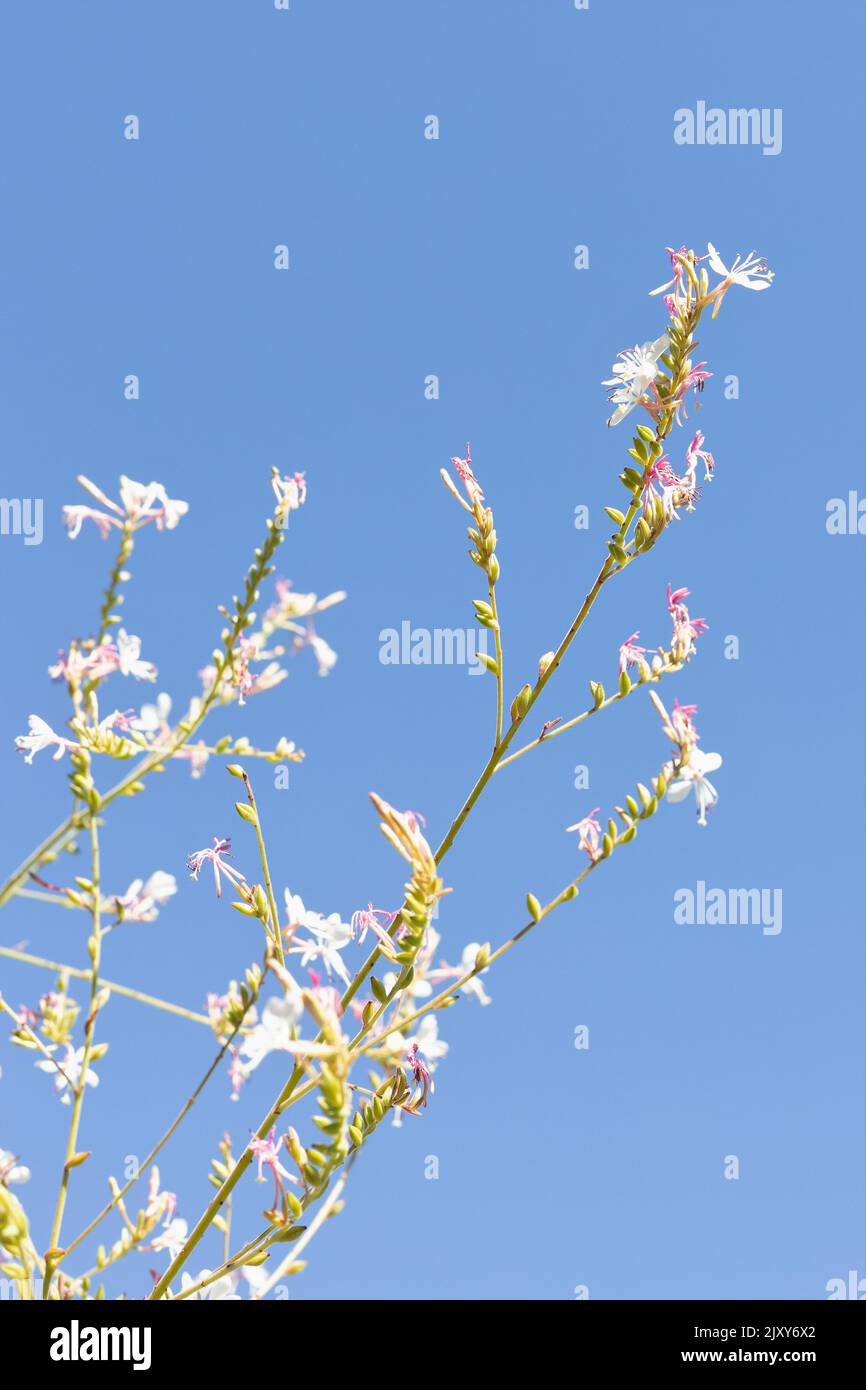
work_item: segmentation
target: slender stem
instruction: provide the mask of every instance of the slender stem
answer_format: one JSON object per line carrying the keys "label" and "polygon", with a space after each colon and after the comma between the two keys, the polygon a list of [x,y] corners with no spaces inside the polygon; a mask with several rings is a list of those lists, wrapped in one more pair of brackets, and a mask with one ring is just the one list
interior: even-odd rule
{"label": "slender stem", "polygon": [[24,889],[19,889],[15,896],[57,905],[70,910],[81,910],[80,906],[61,895],[38,890]]}
{"label": "slender stem", "polygon": [[495,585],[488,575],[489,598],[495,625],[493,629],[494,633],[497,669],[496,677],[497,685],[497,696],[496,729],[494,747],[499,748],[502,732],[504,693],[504,682],[503,649],[495,590]]}
{"label": "slender stem", "polygon": [[342,1193],[348,1180],[351,1164],[348,1164],[346,1172],[341,1174],[305,1231],[293,1245],[290,1252],[260,1289],[253,1293],[251,1301],[261,1300],[282,1279],[290,1267],[295,1263],[332,1212]]}
{"label": "slender stem", "polygon": [[[90,820],[91,844],[92,925],[88,946],[91,962],[89,1010],[84,1027],[85,1039],[78,1083],[75,1088],[63,1170],[49,1241],[49,1249],[54,1251],[58,1248],[68,1189],[72,1160],[75,1156],[87,1079],[87,1073],[92,1053],[97,1011],[97,998],[99,991],[99,971],[101,951],[100,914],[100,851],[98,825],[95,815]],[[43,1299],[48,1299],[53,1275],[62,1257],[51,1259],[46,1256],[43,1286]]]}
{"label": "slender stem", "polygon": [[633,691],[651,683],[658,683],[662,676],[682,669],[682,663],[666,662],[658,671],[654,671],[642,680],[632,685],[626,693],[619,691],[603,700],[599,705],[591,707],[572,719],[559,725],[521,747],[496,764],[496,772],[534,748],[575,727],[591,716],[626,698]]}
{"label": "slender stem", "polygon": [[[83,1242],[86,1238],[116,1206],[135,1184],[144,1171],[150,1166],[171,1138],[191,1109],[220,1064],[235,1038],[241,1030],[243,1018],[219,1050],[206,1072],[179,1112],[175,1119],[143,1161],[137,1168],[135,1173],[100,1212],[75,1239],[66,1246],[67,1255]],[[249,1004],[244,1016],[255,1003],[258,996],[258,990],[251,995]]]}
{"label": "slender stem", "polygon": [[[181,1006],[109,980],[101,976],[100,985],[112,992],[149,1006],[210,1027],[212,1022],[207,1016],[187,1009]],[[29,954],[16,949],[0,946],[0,955],[17,962],[31,965],[46,969],[78,979],[91,979],[90,971]]]}
{"label": "slender stem", "polygon": [[224,1276],[232,1272],[249,1259],[251,1254],[258,1253],[257,1247],[263,1247],[269,1243],[265,1237],[274,1236],[274,1228],[269,1227],[267,1231],[255,1237],[248,1242],[233,1256],[225,1260],[217,1270],[211,1272],[205,1277],[189,1286],[173,1297],[172,1301],[182,1301],[190,1298],[206,1287],[211,1285]]}
{"label": "slender stem", "polygon": [[247,794],[248,800],[254,816],[254,826],[270,909],[273,926],[272,942],[281,966],[285,966],[285,960],[280,929],[280,922],[261,825],[261,820],[251,782],[247,774],[243,771],[242,775]]}
{"label": "slender stem", "polygon": [[[252,1161],[252,1153],[248,1146],[239,1158],[235,1167],[224,1181],[190,1233],[183,1247],[149,1295],[151,1302],[160,1299],[168,1288],[172,1280],[206,1232]],[[491,754],[483,771],[434,856],[438,864],[447,852],[490,778],[498,761],[520,726],[523,717],[518,717]],[[538,682],[528,709],[532,705],[585,620],[613,564],[612,559],[607,558],[574,621],[559,646],[553,660]],[[265,1117],[256,1131],[256,1137],[264,1138],[278,1118],[305,1072],[303,1066],[296,1066]],[[344,1010],[373,968],[381,953],[379,947],[375,947],[344,993],[341,1002]],[[399,926],[399,914],[389,930],[393,934]]]}
{"label": "slender stem", "polygon": [[[623,566],[609,552],[571,625],[563,637],[550,662],[535,684],[523,713],[517,716],[497,744],[463,805],[452,822],[435,854],[436,864],[441,863],[521,725],[558,667],[576,635],[583,625],[607,579]],[[150,1295],[152,1301],[162,1297],[174,1276],[186,1261],[251,1163],[252,1154],[248,1147],[206,1208],[184,1245]],[[299,1065],[293,1071],[255,1134],[263,1139],[284,1108],[305,1071]],[[344,993],[342,1003],[344,1009],[357,992],[379,958],[380,950],[377,945]],[[621,545],[640,509],[640,493],[636,493],[616,533]],[[656,437],[660,440],[669,432],[674,418],[674,406],[660,413],[656,428]],[[689,334],[685,336],[686,347],[672,374],[672,388],[676,385],[688,347]],[[691,315],[690,329],[695,328],[700,309]],[[389,930],[394,933],[399,925],[399,914]]]}

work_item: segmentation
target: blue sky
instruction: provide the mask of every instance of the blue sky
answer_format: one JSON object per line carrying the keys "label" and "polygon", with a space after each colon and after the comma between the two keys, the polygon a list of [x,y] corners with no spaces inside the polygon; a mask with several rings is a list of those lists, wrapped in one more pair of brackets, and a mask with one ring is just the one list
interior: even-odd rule
{"label": "blue sky", "polygon": [[[59,520],[81,470],[112,492],[118,474],[159,479],[191,508],[177,532],[140,538],[123,615],[180,708],[219,635],[215,605],[235,593],[269,507],[269,468],[305,469],[311,492],[281,554],[280,570],[302,590],[350,592],[320,628],[340,655],[325,681],[303,652],[279,692],[215,717],[212,726],[268,745],[285,732],[308,752],[284,791],[257,777],[277,878],[324,912],[398,902],[402,875],[366,801],[369,789],[423,812],[438,840],[487,757],[494,685],[454,667],[381,665],[382,628],[467,626],[478,588],[459,514],[436,474],[467,441],[496,515],[511,693],[566,630],[600,562],[630,435],[606,429],[605,378],[619,349],[658,335],[665,315],[645,293],[665,277],[664,245],[715,243],[725,258],[757,246],[777,273],[770,294],[733,291],[701,342],[712,372],[698,417],[718,467],[698,509],[605,591],[539,712],[544,720],[583,709],[589,677],[614,684],[617,644],[637,627],[649,646],[668,638],[664,585],[685,583],[712,630],[666,695],[699,705],[703,745],[724,755],[710,828],[698,829],[691,806],[666,806],[622,856],[490,974],[491,1007],[464,1000],[441,1020],[450,1047],[425,1119],[380,1133],[352,1174],[346,1211],[318,1237],[291,1297],[570,1298],[584,1284],[593,1298],[823,1297],[826,1280],[866,1268],[863,1235],[863,537],[827,534],[827,502],[863,485],[856,377],[863,309],[862,6],[720,1],[698,5],[474,3],[327,3],[116,6],[96,1],[8,15],[2,119],[9,132],[2,259],[7,325],[2,351],[3,495],[44,498],[44,543],[0,537],[9,678],[2,682],[3,856],[10,869],[66,809],[64,769],[43,756],[27,768],[12,746],[32,710],[60,725],[64,695],[44,674],[59,647],[92,624],[111,554],[92,531],[70,544]],[[562,830],[598,804],[606,811],[666,756],[650,703],[640,695],[500,773],[447,861],[442,952],[456,960],[468,940],[501,940],[524,921],[527,889],[549,898],[574,874],[576,845]],[[115,812],[104,834],[106,876],[117,889],[158,866],[179,874],[180,891],[156,924],[118,930],[106,941],[105,975],[196,1007],[259,953],[243,920],[183,874],[185,854],[226,833],[251,872],[253,847],[230,808],[237,791],[214,761],[197,783],[181,765]],[[115,999],[103,1029],[113,1043],[85,1112],[81,1142],[94,1156],[75,1176],[64,1231],[76,1232],[103,1201],[106,1175],[149,1148],[214,1053],[207,1030]],[[27,1054],[6,1048],[0,1085],[0,1145],[23,1155],[35,1174],[24,1194],[45,1239],[67,1116]],[[207,1166],[227,1125],[240,1149],[281,1082],[281,1062],[271,1057],[232,1106],[218,1077],[160,1166],[190,1219],[205,1205]],[[673,894],[697,884],[782,890],[784,929],[674,925]],[[783,147],[675,145],[674,111],[697,105],[782,109]],[[3,915],[1,941],[70,963],[84,961],[84,919],[19,899]],[[33,1002],[52,977],[3,960],[0,985],[11,1002]],[[108,1290],[141,1293],[150,1260],[122,1264]],[[236,1209],[251,1230],[264,1191],[248,1183]],[[290,246],[291,270],[273,270],[277,243]],[[140,375],[141,399],[123,399],[126,374]],[[122,138],[127,114],[140,116],[140,140]],[[574,790],[575,765],[589,767],[590,790]],[[589,269],[573,269],[575,245],[589,247]],[[589,530],[574,529],[575,506],[590,508]],[[425,1156],[439,1157],[439,1180],[424,1179]],[[587,1052],[572,1045],[579,1024],[591,1030]],[[424,397],[427,375],[439,376],[439,400]]]}

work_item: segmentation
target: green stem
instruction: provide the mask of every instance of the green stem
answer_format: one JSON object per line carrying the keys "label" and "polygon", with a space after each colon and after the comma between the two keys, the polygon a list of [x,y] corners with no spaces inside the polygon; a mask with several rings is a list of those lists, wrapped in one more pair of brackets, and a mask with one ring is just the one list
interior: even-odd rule
{"label": "green stem", "polygon": [[[152,1007],[210,1027],[212,1022],[206,1015],[197,1013],[181,1006],[109,980],[101,977],[100,984],[114,993]],[[29,954],[16,949],[0,946],[0,955],[14,961],[46,969],[78,979],[91,979],[90,971]]]}
{"label": "green stem", "polygon": [[[243,1022],[242,1018],[220,1049],[202,1078],[172,1123],[141,1164],[137,1168],[135,1173],[102,1210],[66,1248],[67,1255],[80,1245],[84,1240],[118,1204],[135,1184],[144,1171],[150,1166],[174,1134],[219,1066],[228,1050],[241,1030]],[[244,1017],[258,1000],[258,988],[251,995]]]}
{"label": "green stem", "polygon": [[[58,1249],[71,1169],[71,1163],[76,1154],[89,1063],[92,1053],[97,1011],[97,998],[99,991],[99,971],[101,951],[100,914],[100,853],[98,828],[95,814],[90,821],[91,841],[91,875],[93,900],[92,911],[92,929],[88,944],[91,959],[89,1013],[84,1025],[85,1039],[78,1084],[75,1088],[63,1170],[49,1241],[49,1249],[54,1252]],[[63,1257],[50,1258],[46,1255],[43,1285],[43,1299],[48,1299],[53,1275]]]}
{"label": "green stem", "polygon": [[646,685],[658,683],[662,676],[682,669],[682,663],[667,663],[662,667],[631,686],[628,692],[619,691],[603,700],[600,704],[591,708],[524,745],[508,756],[497,763],[495,771],[499,771],[504,767],[534,748],[575,727],[591,716],[626,698],[628,694]]}
{"label": "green stem", "polygon": [[285,966],[285,960],[281,936],[279,915],[273,888],[266,849],[263,836],[260,817],[251,782],[244,770],[242,776],[251,810],[254,816],[254,828],[267,892],[273,927],[272,942],[281,966]]}

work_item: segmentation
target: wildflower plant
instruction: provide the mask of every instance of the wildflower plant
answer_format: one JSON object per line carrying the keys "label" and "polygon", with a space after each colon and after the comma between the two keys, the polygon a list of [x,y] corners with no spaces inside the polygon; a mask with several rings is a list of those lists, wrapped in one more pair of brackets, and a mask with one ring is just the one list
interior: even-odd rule
{"label": "wildflower plant", "polygon": [[[315,626],[346,594],[305,594],[275,575],[290,513],[301,510],[308,492],[304,474],[271,474],[274,505],[238,594],[222,608],[219,641],[200,672],[201,687],[176,718],[167,692],[140,704],[140,687],[158,682],[158,669],[118,614],[141,534],[189,525],[187,503],[170,497],[162,484],[120,479],[116,500],[87,478],[77,480],[90,500],[65,507],[65,524],[75,545],[87,527],[116,548],[94,631],[69,641],[48,671],[69,697],[69,715],[60,731],[35,711],[14,742],[28,764],[46,750],[67,767],[67,813],[0,887],[0,907],[22,895],[76,914],[84,924],[78,961],[60,964],[2,946],[0,955],[54,973],[55,987],[17,1009],[0,994],[10,1044],[35,1056],[34,1104],[54,1104],[44,1073],[70,1114],[64,1152],[56,1158],[58,1193],[52,1210],[29,1216],[19,1192],[36,1157],[0,1149],[0,1269],[24,1298],[87,1300],[104,1296],[103,1271],[140,1253],[139,1293],[153,1300],[265,1298],[280,1280],[303,1271],[306,1250],[326,1219],[339,1212],[351,1169],[362,1151],[379,1146],[393,1123],[422,1122],[435,1106],[437,1068],[450,1049],[439,1030],[459,995],[488,1006],[495,963],[579,893],[586,878],[626,848],[663,804],[694,796],[702,827],[719,799],[711,780],[722,758],[701,749],[694,705],[662,702],[657,687],[685,671],[708,624],[692,614],[688,589],[668,585],[665,601],[670,632],[653,648],[638,630],[611,644],[611,691],[592,678],[586,707],[531,734],[535,705],[557,674],[603,589],[695,510],[716,466],[701,430],[683,432],[690,402],[711,374],[696,358],[700,320],[717,314],[731,288],[766,289],[773,275],[754,253],[728,267],[711,244],[706,257],[668,247],[671,278],[651,294],[662,295],[668,322],[656,336],[621,353],[609,379],[612,427],[636,419],[619,482],[625,496],[605,508],[612,527],[599,568],[569,628],[523,682],[507,681],[498,589],[501,572],[494,513],[467,447],[441,475],[464,518],[482,594],[471,601],[477,623],[492,633],[494,651],[481,657],[494,685],[491,748],[437,845],[422,815],[370,794],[381,832],[403,863],[404,884],[389,905],[371,903],[361,882],[352,912],[310,910],[273,861],[254,788],[256,761],[300,761],[304,755],[286,735],[268,749],[211,729],[223,710],[276,688],[286,676],[285,657],[309,647],[321,676],[332,671],[337,656]],[[443,947],[437,922],[449,912],[443,862],[479,800],[509,765],[624,700],[646,686],[669,748],[649,774],[607,811],[588,807],[574,826],[578,864],[546,903],[529,891],[524,922],[504,940]],[[110,979],[105,967],[113,930],[170,912],[177,884],[172,871],[145,863],[127,888],[113,881],[102,851],[102,827],[119,798],[143,796],[156,774],[186,760],[194,777],[221,761],[237,792],[217,794],[213,844],[185,847],[188,871],[214,912],[233,909],[259,933],[256,959],[238,963],[236,980],[211,980],[201,1014]],[[79,1232],[68,1230],[65,1203],[79,1166],[100,1161],[85,1145],[88,1109],[100,1104],[99,1074],[112,1063],[103,1017],[113,993],[212,1029],[217,1055],[136,1171],[122,1183],[107,1174],[108,1199]],[[219,1077],[251,1136],[238,1153],[227,1134],[215,1141],[210,1197],[196,1214],[180,1214],[159,1173],[199,1095]],[[234,1233],[230,1199],[239,1184],[259,1180],[264,1202],[256,1229]],[[246,1115],[245,1082],[262,1065],[274,1079],[273,1099],[263,1115]],[[90,851],[87,871],[64,882],[61,853],[81,838]],[[193,1276],[189,1267],[212,1230],[222,1238],[220,1258]]]}

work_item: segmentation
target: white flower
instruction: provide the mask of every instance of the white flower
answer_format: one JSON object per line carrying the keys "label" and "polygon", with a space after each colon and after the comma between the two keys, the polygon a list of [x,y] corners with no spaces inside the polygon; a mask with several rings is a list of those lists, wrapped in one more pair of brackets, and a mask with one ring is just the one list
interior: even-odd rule
{"label": "white flower", "polygon": [[155,520],[158,529],[174,529],[189,509],[187,502],[168,498],[164,485],[152,481],[146,486],[121,474],[120,485],[120,498],[129,519]]}
{"label": "white flower", "polygon": [[131,722],[131,727],[147,735],[155,735],[163,730],[168,724],[168,719],[172,705],[171,697],[165,691],[157,694],[156,703],[142,705],[139,716]]}
{"label": "white flower", "polygon": [[292,1033],[303,1015],[303,1002],[300,990],[281,996],[276,996],[269,999],[263,1009],[261,1021],[244,1039],[240,1049],[245,1060],[248,1071],[254,1070],[268,1054],[274,1051],[285,1051],[292,1042]]}
{"label": "white flower", "polygon": [[254,1296],[262,1294],[271,1274],[265,1266],[245,1265],[240,1267],[239,1273],[246,1279]]}
{"label": "white flower", "polygon": [[18,1164],[13,1154],[0,1147],[0,1185],[21,1184],[30,1180],[31,1173],[28,1167]]}
{"label": "white flower", "polygon": [[434,1071],[437,1062],[446,1056],[449,1050],[449,1044],[438,1037],[438,1021],[434,1013],[428,1013],[421,1018],[417,1031],[408,1040],[408,1045],[417,1044],[418,1049],[423,1055],[429,1071]]}
{"label": "white flower", "polygon": [[727,268],[712,243],[708,243],[708,257],[711,268],[725,279],[739,286],[758,291],[769,288],[774,278],[774,273],[767,268],[766,261],[753,250],[744,260],[737,254],[731,269]]}
{"label": "white flower", "polygon": [[[80,1085],[85,1048],[83,1046],[75,1050],[67,1043],[65,1055],[60,1063],[65,1074],[59,1073],[53,1061],[47,1059],[34,1063],[38,1069],[51,1073],[55,1076],[55,1088],[60,1095],[62,1103],[70,1105],[70,1095],[67,1089],[69,1082],[76,1088]],[[92,1068],[88,1066],[84,1079],[85,1084],[94,1087],[99,1085],[99,1078]],[[54,1045],[49,1043],[48,1050],[54,1052]]]}
{"label": "white flower", "polygon": [[173,895],[177,892],[177,882],[175,877],[165,871],[157,870],[151,875],[146,882],[140,879],[133,881],[125,894],[115,899],[108,899],[109,908],[116,901],[122,907],[124,920],[149,922],[156,918],[158,909]]}
{"label": "white flower", "polygon": [[743,260],[738,254],[730,268],[726,267],[713,244],[708,242],[708,259],[713,270],[724,278],[711,293],[710,298],[714,299],[712,317],[715,318],[727,291],[734,285],[753,290],[760,291],[770,287],[774,278],[774,272],[770,271],[765,260],[752,251]]}
{"label": "white flower", "polygon": [[[237,1280],[237,1275],[224,1275],[197,1292],[189,1295],[187,1301],[242,1301],[240,1296],[234,1292]],[[181,1275],[181,1286],[182,1292],[210,1277],[213,1271],[208,1269],[202,1269],[194,1279],[187,1272]]]}
{"label": "white flower", "polygon": [[318,675],[327,676],[333,668],[337,661],[337,654],[323,638],[314,632],[310,632],[307,639],[308,643],[312,649],[316,658],[318,666]]}
{"label": "white flower", "polygon": [[297,899],[302,910],[306,929],[312,932],[314,939],[294,940],[290,951],[301,955],[300,965],[304,968],[312,961],[321,958],[329,978],[334,972],[348,985],[350,981],[349,973],[339,953],[353,940],[353,931],[350,924],[342,921],[338,913],[332,913],[326,919],[322,914],[303,910],[303,903]]}
{"label": "white flower", "polygon": [[160,484],[153,482],[147,485],[136,482],[125,475],[120,475],[120,496],[123,507],[129,517],[134,518],[144,513],[148,513],[163,490]]}
{"label": "white flower", "polygon": [[659,373],[659,360],[669,347],[669,338],[666,331],[654,342],[648,342],[619,353],[621,360],[612,366],[613,377],[601,383],[616,388],[610,395],[609,400],[618,407],[608,421],[608,425],[615,425],[639,403]]}
{"label": "white flower", "polygon": [[117,640],[119,669],[123,675],[131,675],[136,679],[155,680],[157,673],[154,664],[140,660],[141,644],[141,638],[128,634],[124,628],[118,630]]}
{"label": "white flower", "polygon": [[307,911],[301,897],[284,889],[284,900],[288,920],[287,924],[289,928],[307,927]]}
{"label": "white flower", "polygon": [[28,718],[29,734],[16,737],[15,742],[18,751],[30,750],[24,762],[31,764],[36,753],[56,744],[58,749],[54,756],[55,761],[62,758],[66,749],[78,747],[74,742],[56,734],[42,717],[31,714]]}
{"label": "white flower", "polygon": [[[486,969],[478,974],[461,986],[461,993],[468,996],[474,996],[483,1007],[492,1002],[481,981],[480,974],[487,973]],[[461,958],[461,975],[473,969],[481,946],[479,942],[472,942],[465,947]]]}
{"label": "white flower", "polygon": [[668,801],[675,802],[683,800],[688,794],[690,790],[694,790],[698,808],[698,823],[702,826],[706,825],[706,811],[714,806],[718,800],[718,794],[714,786],[706,777],[706,773],[713,772],[722,765],[722,757],[717,753],[707,753],[693,747],[689,761],[676,779],[669,784],[667,791]]}
{"label": "white flower", "polygon": [[184,1219],[175,1217],[166,1223],[159,1235],[155,1237],[149,1246],[144,1248],[154,1250],[167,1250],[171,1259],[175,1258],[180,1252],[186,1242],[188,1231],[188,1222]]}

